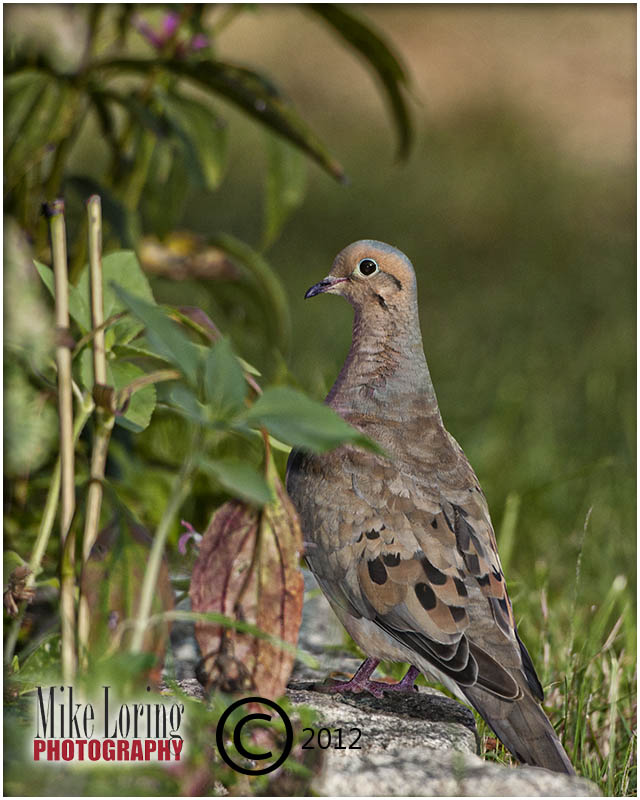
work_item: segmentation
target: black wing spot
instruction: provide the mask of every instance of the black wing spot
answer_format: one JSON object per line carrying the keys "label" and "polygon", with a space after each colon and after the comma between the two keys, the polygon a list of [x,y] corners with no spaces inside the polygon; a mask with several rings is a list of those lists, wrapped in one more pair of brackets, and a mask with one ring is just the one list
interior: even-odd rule
{"label": "black wing spot", "polygon": [[429,582],[435,585],[444,585],[447,580],[447,576],[431,564],[424,555],[421,559],[421,563]]}
{"label": "black wing spot", "polygon": [[432,589],[425,583],[417,583],[414,589],[416,596],[423,608],[427,611],[432,610],[436,605],[436,597]]}
{"label": "black wing spot", "polygon": [[382,562],[378,556],[375,560],[369,561],[367,565],[370,577],[373,582],[379,585],[381,585],[385,583],[387,579],[387,572]]}
{"label": "black wing spot", "polygon": [[383,557],[383,561],[385,565],[389,567],[393,567],[397,566],[400,562],[401,558],[399,553],[394,554],[385,554]]}
{"label": "black wing spot", "polygon": [[372,540],[379,538],[380,534],[379,532],[374,529],[370,529],[372,530],[366,532],[366,535],[367,539]]}
{"label": "black wing spot", "polygon": [[456,542],[459,550],[462,552],[469,551],[473,532],[471,527],[460,513],[458,508],[456,506],[455,525]]}
{"label": "black wing spot", "polygon": [[458,578],[454,577],[454,582],[458,595],[462,597],[467,597],[468,595],[466,587],[462,580]]}
{"label": "black wing spot", "polygon": [[465,619],[466,615],[466,611],[463,607],[451,606],[450,605],[449,610],[453,619],[456,623],[460,622]]}
{"label": "black wing spot", "polygon": [[431,526],[435,529],[439,528],[438,527],[437,519],[435,518],[434,518],[431,523]]}
{"label": "black wing spot", "polygon": [[442,513],[449,528],[452,532],[455,532],[450,520],[444,508],[442,508]]}
{"label": "black wing spot", "polygon": [[479,571],[479,561],[477,556],[473,554],[464,553],[463,556],[466,565],[470,573],[474,575],[478,575]]}
{"label": "black wing spot", "polygon": [[476,579],[479,585],[481,586],[485,586],[489,585],[490,581],[490,579],[488,575],[485,575],[481,576],[477,576]]}

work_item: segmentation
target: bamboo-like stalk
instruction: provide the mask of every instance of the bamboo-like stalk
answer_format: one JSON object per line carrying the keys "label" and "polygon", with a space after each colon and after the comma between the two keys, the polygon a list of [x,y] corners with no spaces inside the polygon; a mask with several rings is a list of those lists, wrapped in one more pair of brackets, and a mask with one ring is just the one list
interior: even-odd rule
{"label": "bamboo-like stalk", "polygon": [[[60,457],[58,457],[52,475],[38,532],[29,563],[30,573],[27,578],[26,585],[28,589],[33,586],[39,572],[42,559],[46,550],[58,508],[59,502],[61,475],[61,468]],[[4,644],[4,664],[10,664],[12,659],[27,605],[25,601],[20,605],[18,614],[13,622]],[[88,394],[82,400],[79,411],[74,422],[73,442],[75,446],[84,427],[91,416],[94,406],[92,399]]]}
{"label": "bamboo-like stalk", "polygon": [[64,681],[73,680],[76,668],[76,642],[74,544],[71,525],[75,509],[74,458],[71,350],[70,351],[67,256],[63,200],[57,200],[47,206],[47,214],[49,221],[55,285],[55,315],[57,332],[56,355],[58,374],[58,398],[60,437],[60,463],[61,467],[60,492],[61,575],[60,610],[62,642],[62,672]]}
{"label": "bamboo-like stalk", "polygon": [[[94,382],[94,389],[107,385],[107,372],[104,324],[102,260],[102,231],[101,202],[99,196],[94,195],[87,201],[90,284],[92,325],[95,332],[92,343]],[[95,411],[95,429],[91,463],[90,484],[88,491],[82,549],[83,557],[83,570],[98,534],[103,493],[103,482],[110,438],[115,419],[113,413],[98,405]],[[87,666],[87,651],[90,629],[89,609],[86,598],[83,593],[81,584],[78,621],[78,643],[80,663],[83,668]]]}

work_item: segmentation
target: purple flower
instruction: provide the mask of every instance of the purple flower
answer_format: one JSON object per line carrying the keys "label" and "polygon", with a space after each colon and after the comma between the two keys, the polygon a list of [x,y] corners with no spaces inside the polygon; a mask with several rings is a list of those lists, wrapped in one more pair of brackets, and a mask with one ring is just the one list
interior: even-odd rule
{"label": "purple flower", "polygon": [[198,549],[203,536],[197,532],[190,523],[181,519],[181,523],[187,532],[181,535],[178,542],[178,549],[181,555],[186,555],[187,551],[187,544],[189,540],[193,540],[195,548]]}
{"label": "purple flower", "polygon": [[190,43],[190,49],[193,51],[201,50],[209,46],[209,41],[207,37],[202,33],[198,33],[193,36]]}
{"label": "purple flower", "polygon": [[[156,31],[139,15],[134,15],[132,20],[134,28],[157,50],[161,50],[173,38],[181,23],[181,16],[174,12],[166,14],[161,24],[160,31]],[[207,36],[201,33],[196,33],[191,39],[187,48],[184,42],[177,43],[175,49],[175,56],[184,57],[186,49],[193,52],[209,47],[209,40]]]}
{"label": "purple flower", "polygon": [[180,17],[176,12],[171,12],[166,15],[161,26],[165,43],[175,33],[180,21]]}
{"label": "purple flower", "polygon": [[147,39],[154,48],[159,49],[163,46],[164,43],[160,37],[143,18],[136,14],[133,16],[132,21],[134,27],[143,37]]}

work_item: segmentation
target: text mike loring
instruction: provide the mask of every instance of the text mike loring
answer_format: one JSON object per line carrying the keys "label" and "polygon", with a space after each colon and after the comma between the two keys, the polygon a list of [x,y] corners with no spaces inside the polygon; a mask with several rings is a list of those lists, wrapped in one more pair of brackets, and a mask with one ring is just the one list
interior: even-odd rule
{"label": "text mike loring", "polygon": [[102,701],[97,703],[75,701],[73,685],[46,688],[38,687],[35,698],[35,735],[33,741],[33,761],[67,761],[116,762],[181,761],[184,742],[180,729],[184,715],[184,705],[180,703],[138,702],[116,704],[110,695],[111,687],[105,685]]}

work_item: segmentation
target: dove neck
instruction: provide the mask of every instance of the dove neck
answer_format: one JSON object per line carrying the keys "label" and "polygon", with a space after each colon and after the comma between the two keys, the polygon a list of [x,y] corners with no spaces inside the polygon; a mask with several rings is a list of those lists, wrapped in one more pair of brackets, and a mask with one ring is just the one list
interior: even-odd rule
{"label": "dove neck", "polygon": [[392,418],[399,418],[408,411],[407,402],[418,402],[422,410],[432,412],[439,418],[437,401],[424,353],[416,302],[411,309],[404,309],[404,314],[393,314],[387,309],[355,309],[351,348],[342,369],[327,398],[327,402],[339,413],[357,410],[374,413]]}

